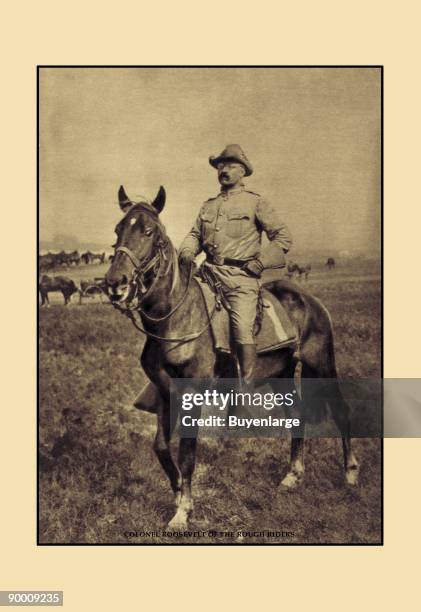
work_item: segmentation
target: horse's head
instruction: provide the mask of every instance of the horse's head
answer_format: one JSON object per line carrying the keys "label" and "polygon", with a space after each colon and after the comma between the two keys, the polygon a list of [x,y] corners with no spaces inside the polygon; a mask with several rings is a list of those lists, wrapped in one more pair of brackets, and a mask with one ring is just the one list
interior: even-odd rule
{"label": "horse's head", "polygon": [[118,191],[119,206],[125,215],[116,226],[115,231],[117,238],[115,245],[115,254],[111,265],[106,275],[106,281],[110,297],[113,302],[119,304],[126,304],[132,300],[134,290],[140,286],[142,290],[146,290],[160,263],[164,248],[168,241],[164,228],[159,219],[159,214],[164,209],[166,195],[163,187],[161,186],[156,197],[152,203],[145,201],[133,202],[128,197],[122,185]]}

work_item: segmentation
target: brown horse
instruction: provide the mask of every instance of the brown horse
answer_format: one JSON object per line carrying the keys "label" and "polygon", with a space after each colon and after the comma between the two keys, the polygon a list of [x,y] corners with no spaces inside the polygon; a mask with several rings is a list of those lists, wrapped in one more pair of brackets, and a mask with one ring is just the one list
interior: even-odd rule
{"label": "brown horse", "polygon": [[291,279],[295,277],[299,280],[303,279],[307,281],[312,268],[311,264],[307,263],[307,264],[302,265],[295,263],[290,263],[287,267],[287,272],[286,276]]}
{"label": "brown horse", "polygon": [[70,301],[71,296],[78,291],[74,281],[67,277],[62,276],[50,277],[46,275],[43,275],[39,283],[39,290],[42,302],[40,306],[49,305],[48,292],[61,292],[64,298],[64,305],[67,305]]}
{"label": "brown horse", "polygon": [[[208,316],[198,284],[191,280],[191,272],[178,264],[176,252],[159,217],[165,203],[165,190],[161,187],[153,203],[130,202],[122,186],[119,191],[120,206],[125,215],[115,228],[117,236],[114,259],[106,276],[110,300],[120,309],[135,309],[140,316],[147,338],[140,361],[145,373],[153,384],[149,386],[157,416],[157,431],[154,444],[154,449],[175,494],[176,512],[169,524],[170,528],[185,528],[193,507],[191,492],[191,481],[195,463],[197,439],[193,438],[180,438],[177,460],[171,454],[170,443],[172,428],[170,409],[170,382],[172,377],[212,379],[216,373],[217,361]],[[346,482],[351,485],[358,484],[358,463],[351,448],[349,409],[337,384],[332,331],[329,315],[324,306],[312,296],[287,281],[275,281],[266,285],[282,302],[295,326],[300,342],[300,351],[282,349],[259,355],[255,370],[255,378],[293,377],[298,361],[301,365],[302,377],[336,379],[324,401],[329,404],[335,421],[342,436]],[[289,470],[282,482],[283,487],[294,488],[301,480],[304,473],[304,421],[299,436],[292,439]],[[310,400],[303,395],[303,405]]]}

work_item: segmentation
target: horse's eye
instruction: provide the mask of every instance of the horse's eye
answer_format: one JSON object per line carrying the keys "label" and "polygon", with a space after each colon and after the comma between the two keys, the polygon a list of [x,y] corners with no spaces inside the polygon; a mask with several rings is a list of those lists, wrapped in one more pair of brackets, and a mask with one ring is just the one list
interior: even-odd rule
{"label": "horse's eye", "polygon": [[145,234],[146,236],[150,236],[152,233],[152,228],[148,227],[145,230]]}

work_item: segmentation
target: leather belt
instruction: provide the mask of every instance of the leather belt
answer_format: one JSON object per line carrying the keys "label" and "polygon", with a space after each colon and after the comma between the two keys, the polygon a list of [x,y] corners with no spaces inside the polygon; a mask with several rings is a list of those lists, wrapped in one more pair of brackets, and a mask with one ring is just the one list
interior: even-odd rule
{"label": "leather belt", "polygon": [[236,259],[213,256],[207,254],[206,258],[206,262],[215,265],[220,266],[225,265],[237,267],[241,268],[250,260],[240,260]]}

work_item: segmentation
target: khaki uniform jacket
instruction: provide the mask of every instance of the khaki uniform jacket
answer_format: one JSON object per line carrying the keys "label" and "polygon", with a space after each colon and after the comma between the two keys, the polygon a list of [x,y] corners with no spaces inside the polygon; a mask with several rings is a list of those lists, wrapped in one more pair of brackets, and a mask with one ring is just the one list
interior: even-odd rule
{"label": "khaki uniform jacket", "polygon": [[[241,188],[234,191],[222,192],[217,196],[206,201],[202,206],[195,223],[180,246],[180,251],[188,250],[195,255],[199,254],[202,250],[216,261],[222,258],[228,258],[242,260],[250,260],[258,257],[265,268],[277,268],[285,265],[285,253],[289,250],[292,244],[291,235],[287,227],[279,218],[277,210],[266,200],[256,193]],[[263,230],[267,234],[270,244],[262,250],[261,237]]]}

